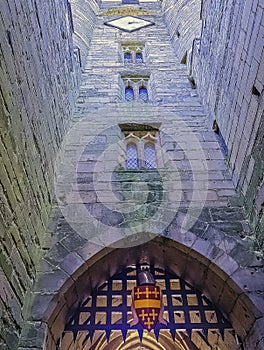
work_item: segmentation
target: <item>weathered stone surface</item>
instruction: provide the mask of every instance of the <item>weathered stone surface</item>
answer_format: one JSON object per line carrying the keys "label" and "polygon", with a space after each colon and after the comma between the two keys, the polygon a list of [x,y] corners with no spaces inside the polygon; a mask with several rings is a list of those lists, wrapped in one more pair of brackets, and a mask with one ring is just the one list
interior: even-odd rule
{"label": "weathered stone surface", "polygon": [[[263,250],[263,214],[253,201],[263,189],[263,151],[260,144],[263,143],[263,121],[261,122],[264,107],[263,102],[263,70],[264,65],[263,40],[264,27],[263,22],[263,8],[261,0],[234,2],[228,2],[225,7],[216,0],[207,5],[203,4],[201,9],[202,35],[200,40],[193,41],[193,52],[188,60],[191,44],[186,48],[187,40],[180,35],[183,17],[180,11],[175,15],[175,6],[181,6],[181,0],[173,7],[170,0],[165,0],[163,4],[166,21],[176,53],[180,53],[179,62],[185,50],[187,54],[187,64],[189,64],[190,74],[194,75],[198,83],[198,89],[203,100],[209,108],[211,124],[215,118],[227,144],[229,155],[229,161],[233,174],[233,179],[241,193],[248,215],[256,230],[257,239],[256,250]],[[187,39],[192,40],[194,28],[199,28],[200,20],[194,16],[190,16],[193,24],[191,33],[187,31]],[[190,11],[196,5],[190,1]]]}
{"label": "weathered stone surface", "polygon": [[[124,246],[139,244],[142,234],[137,227],[142,227],[145,241],[154,238],[152,230],[184,245],[182,260],[175,263],[173,257],[167,258],[174,269],[208,293],[230,313],[234,312],[234,323],[251,346],[260,349],[264,340],[256,339],[250,328],[255,324],[259,332],[261,328],[250,315],[248,320],[243,310],[244,300],[235,298],[232,292],[235,288],[225,273],[231,275],[243,292],[257,304],[263,289],[259,270],[264,264],[254,251],[263,248],[263,123],[261,119],[263,108],[263,6],[260,0],[222,3],[217,0],[204,3],[200,13],[200,1],[191,0],[183,1],[143,2],[131,8],[116,2],[102,2],[100,12],[97,1],[72,1],[74,34],[71,27],[71,15],[64,3],[27,0],[5,1],[1,4],[0,73],[0,159],[0,219],[1,251],[0,258],[1,326],[0,347],[7,350],[16,349],[24,318],[34,319],[37,323],[26,323],[21,336],[21,349],[42,349],[47,336],[46,348],[54,350],[68,312],[90,289],[115,272],[109,257],[89,275],[87,285],[78,281],[79,275],[104,255],[99,249],[124,238],[128,228],[133,233],[122,242]],[[125,144],[120,124],[153,125],[160,130],[158,144],[160,148],[159,173],[142,171],[125,171]],[[104,26],[104,22],[112,18],[113,13],[140,13],[156,25],[131,33]],[[147,76],[149,101],[125,102],[123,76]],[[47,228],[53,198],[54,166],[59,146],[65,140],[65,169],[60,173],[56,168],[57,193],[56,201],[64,213],[57,211],[49,219],[54,222]],[[134,41],[144,44],[144,63],[124,64],[122,43]],[[230,151],[226,160],[219,140],[211,129],[213,118],[217,121]],[[235,188],[243,192],[242,199],[250,219],[255,224],[257,241],[249,226]],[[188,213],[191,224],[186,233],[181,227]],[[51,322],[52,334],[47,332],[46,325],[39,322],[44,319]],[[72,118],[74,131],[64,139]],[[130,259],[119,254],[122,267]],[[44,249],[46,254],[41,267],[37,266]],[[56,306],[62,309],[55,315],[50,315]],[[63,298],[67,290],[72,290],[71,297]],[[237,317],[241,309],[246,322]],[[143,224],[151,222],[146,233]],[[33,281],[35,294],[29,294]],[[223,293],[230,297],[225,303]],[[73,113],[74,99],[78,96]],[[72,169],[77,177],[72,179]],[[56,166],[64,159],[59,158]]]}
{"label": "weathered stone surface", "polygon": [[21,335],[20,342],[20,347],[24,349],[27,345],[30,340],[31,348],[42,349],[44,345],[44,341],[46,337],[47,333],[47,325],[46,323],[38,322],[27,322],[23,328],[23,331]]}
{"label": "weathered stone surface", "polygon": [[[1,239],[1,296],[4,310],[8,307],[8,323],[13,332],[13,337],[8,332],[8,326],[3,326],[6,330],[2,332],[1,324],[1,340],[3,348],[15,350],[21,323],[18,306],[23,304],[26,293],[30,288],[36,272],[36,266],[42,254],[41,249],[46,247],[46,228],[53,198],[54,164],[60,144],[68,128],[78,87],[80,73],[79,64],[74,60],[71,34],[66,21],[67,8],[64,3],[42,3],[38,1],[5,1],[1,2],[0,29],[0,77],[0,129],[1,133],[0,148],[1,167],[0,165]],[[94,2],[93,6],[87,5],[92,19],[96,6]],[[92,30],[93,24],[91,19],[91,24],[87,31],[87,36]]]}

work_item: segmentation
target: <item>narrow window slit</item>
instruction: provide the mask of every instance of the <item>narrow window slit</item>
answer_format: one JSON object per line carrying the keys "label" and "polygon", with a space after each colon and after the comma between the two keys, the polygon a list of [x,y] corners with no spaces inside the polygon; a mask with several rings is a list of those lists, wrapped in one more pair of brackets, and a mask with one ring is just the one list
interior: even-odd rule
{"label": "narrow window slit", "polygon": [[260,93],[258,89],[253,85],[252,90],[252,94],[256,96],[260,96]]}
{"label": "narrow window slit", "polygon": [[218,124],[215,119],[213,123],[213,130],[217,136],[218,141],[220,145],[222,151],[225,157],[229,156],[228,155],[228,148],[222,135],[219,128]]}

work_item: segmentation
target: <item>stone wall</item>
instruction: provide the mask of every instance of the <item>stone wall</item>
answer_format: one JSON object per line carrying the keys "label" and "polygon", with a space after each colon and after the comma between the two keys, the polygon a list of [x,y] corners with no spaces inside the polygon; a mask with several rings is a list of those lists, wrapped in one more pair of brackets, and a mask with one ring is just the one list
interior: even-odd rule
{"label": "stone wall", "polygon": [[216,119],[229,151],[228,160],[234,182],[241,192],[247,211],[252,223],[258,228],[258,241],[255,249],[263,248],[263,238],[260,231],[264,232],[263,223],[263,154],[260,149],[260,144],[263,139],[263,127],[260,122],[263,115],[263,86],[264,54],[263,47],[264,39],[263,2],[258,0],[246,0],[241,2],[233,1],[207,1],[203,2],[202,17],[203,24],[200,51],[195,59],[197,75],[198,87],[203,99],[209,108],[211,120]]}
{"label": "stone wall", "polygon": [[165,20],[173,45],[176,54],[180,62],[182,61],[187,63],[190,69],[192,57],[192,50],[193,42],[195,38],[200,38],[201,28],[201,22],[200,18],[201,12],[201,1],[193,0],[181,0],[177,1],[171,0],[166,0],[162,2],[162,11],[164,15]]}
{"label": "stone wall", "polygon": [[75,47],[77,46],[80,50],[81,62],[81,66],[84,71],[84,69],[86,64],[90,41],[91,39],[91,31],[92,31],[96,21],[96,15],[98,12],[99,8],[96,0],[82,1],[84,0],[72,0],[71,3],[71,7],[73,22],[74,29],[73,38],[73,43]]}
{"label": "stone wall", "polygon": [[2,0],[1,4],[0,27],[0,129],[1,133],[0,144],[0,202],[1,210],[0,219],[1,243],[0,264],[1,326],[0,349],[15,349],[26,312],[27,294],[36,273],[36,266],[46,246],[46,228],[53,198],[54,164],[58,149],[65,133],[68,129],[79,82],[79,67],[74,58],[70,28],[66,22],[67,7],[64,1],[20,0],[16,1]]}
{"label": "stone wall", "polygon": [[[79,96],[76,102],[73,127],[65,140],[60,175],[56,190],[59,207],[54,213],[53,229],[54,233],[50,248],[42,261],[32,293],[32,305],[30,318],[22,334],[20,349],[28,349],[29,344],[37,349],[56,349],[59,345],[66,320],[87,293],[98,285],[100,278],[104,280],[113,275],[117,267],[135,262],[146,254],[152,260],[152,253],[170,261],[172,265],[180,264],[178,273],[211,297],[231,319],[237,332],[246,343],[253,342],[247,349],[260,349],[256,317],[262,322],[260,310],[253,308],[249,299],[261,309],[262,301],[260,294],[263,275],[261,259],[254,254],[250,230],[215,133],[207,125],[208,114],[197,92],[188,80],[188,71],[185,65],[180,65],[166,27],[159,3],[141,3],[141,9],[150,11],[147,15],[141,14],[144,19],[155,22],[154,25],[129,33],[103,24],[120,15],[106,12],[113,5],[104,3],[97,20],[97,25],[94,30],[86,66],[84,72]],[[160,132],[160,150],[164,165],[159,167],[159,173],[143,171],[126,171],[124,159],[124,138],[120,125],[131,123],[158,127]],[[149,101],[125,101],[121,76],[128,75],[149,75]],[[179,243],[183,245],[185,259],[189,254],[198,256],[194,262],[182,266],[181,255],[164,250],[161,254],[152,249],[147,254],[141,246],[133,246],[149,241],[156,236],[169,238],[168,245]],[[121,58],[120,47],[123,42],[144,42],[146,49],[146,61],[141,64],[125,64]],[[112,247],[128,249],[117,249],[118,257],[108,257],[94,271],[89,268],[107,252],[112,253]],[[122,9],[133,15],[136,9],[122,5],[115,11]],[[205,268],[199,267],[204,257],[209,258]],[[186,217],[189,230],[180,230]],[[86,282],[77,279],[83,274]],[[140,258],[133,251],[140,251]],[[65,349],[72,347],[69,342]],[[216,282],[220,276],[222,281]],[[131,260],[126,259],[131,254]]]}
{"label": "stone wall", "polygon": [[[243,309],[245,298],[261,305],[261,260],[253,254],[251,235],[222,153],[214,133],[206,125],[208,115],[200,98],[189,82],[186,67],[178,65],[179,59],[190,46],[199,24],[198,6],[190,29],[185,26],[176,57],[158,3],[145,3],[141,8],[152,11],[152,15],[139,15],[157,24],[130,34],[105,26],[104,22],[117,16],[103,13],[115,3],[103,4],[102,11],[94,22],[98,25],[90,44],[93,17],[98,8],[95,2],[72,2],[75,29],[74,40],[81,50],[84,63],[88,52],[88,62],[83,68],[82,83],[74,114],[75,126],[66,143],[65,158],[67,171],[77,164],[79,172],[79,183],[77,187],[70,174],[64,172],[59,182],[65,191],[68,185],[72,191],[58,197],[63,214],[57,209],[51,221],[52,242],[46,243],[46,227],[53,198],[53,165],[60,144],[70,124],[71,114],[79,80],[79,64],[74,60],[69,13],[63,3],[26,0],[13,2],[5,0],[1,8],[1,115],[1,193],[1,300],[2,301],[0,349],[15,349],[23,322],[30,308],[30,316],[23,330],[20,345],[22,349],[34,348],[43,349],[47,338],[47,349],[55,349],[68,314],[80,300],[84,286],[72,283],[77,279],[75,273],[80,265],[83,272],[91,262],[89,258],[103,247],[116,242],[121,236],[111,234],[111,223],[105,228],[99,218],[106,213],[97,210],[99,203],[97,198],[111,206],[112,194],[108,194],[102,186],[113,185],[110,181],[116,154],[102,152],[122,137],[118,123],[161,124],[161,145],[165,156],[169,157],[169,164],[174,164],[173,190],[166,189],[167,203],[180,208],[170,226],[163,228],[162,234],[183,244],[186,249],[201,253],[229,275],[239,286],[240,299],[232,300],[229,312]],[[150,102],[128,102],[123,99],[121,75],[136,72],[150,75]],[[120,46],[122,41],[145,41],[148,65],[126,67],[120,59]],[[248,309],[236,326],[243,337],[252,339],[252,344],[258,341],[249,333],[255,320],[261,316],[255,309],[246,323]],[[193,233],[181,234],[179,227],[191,202],[195,205],[189,219],[194,218]],[[210,75],[202,61],[198,60],[203,76],[197,78],[202,95],[205,100],[206,77]],[[92,191],[94,171],[90,166],[97,166],[99,178],[96,197]],[[93,247],[85,251],[85,243],[93,237],[100,248]],[[253,150],[258,155],[262,137],[260,132]],[[87,208],[92,212],[91,226],[86,226]],[[73,208],[80,217],[67,217],[67,210]],[[217,290],[216,303],[221,298],[220,291],[210,280],[211,276],[207,282]],[[47,253],[40,267],[35,268],[44,249]],[[191,280],[202,289],[207,287],[195,277]],[[259,88],[256,84],[252,98],[257,98]],[[32,290],[28,293],[37,272],[38,277]],[[111,126],[116,127],[108,134],[103,133]],[[232,294],[233,289],[225,283],[224,287]],[[225,133],[220,120],[217,116],[220,129]],[[59,310],[51,316],[55,304]],[[220,41],[224,43],[229,37],[223,37]],[[208,83],[210,92],[215,86]],[[140,187],[134,196],[141,195]],[[170,209],[164,214],[176,213]],[[202,197],[204,208],[200,211]],[[109,262],[108,274],[112,273]],[[262,203],[259,195],[258,206]],[[196,7],[198,2],[191,2]]]}
{"label": "stone wall", "polygon": [[[213,121],[216,120],[228,148],[228,163],[232,171],[232,177],[241,194],[246,209],[251,222],[256,229],[257,239],[255,250],[263,249],[263,198],[263,155],[260,150],[260,144],[263,137],[263,126],[261,127],[260,121],[263,114],[263,82],[264,60],[263,45],[264,41],[263,2],[259,0],[244,0],[240,2],[231,0],[219,1],[203,1],[201,11],[197,10],[199,1],[193,2],[192,7],[193,11],[188,18],[190,22],[185,37],[175,35],[181,23],[181,18],[185,18],[188,13],[188,8],[183,17],[177,9],[181,2],[174,4],[168,0],[163,2],[163,9],[170,34],[176,54],[183,54],[184,50],[191,50],[191,39],[198,35],[197,34],[200,13],[202,21],[201,40],[194,41],[193,50],[190,60],[186,62],[190,67],[190,74],[194,76],[200,94],[208,109],[209,120],[209,127],[213,126]],[[183,11],[188,7],[183,6]]]}

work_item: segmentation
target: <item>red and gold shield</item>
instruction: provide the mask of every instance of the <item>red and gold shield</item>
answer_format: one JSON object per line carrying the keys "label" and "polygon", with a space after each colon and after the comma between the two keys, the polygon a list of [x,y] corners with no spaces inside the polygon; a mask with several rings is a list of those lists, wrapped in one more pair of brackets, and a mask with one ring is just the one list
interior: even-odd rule
{"label": "red and gold shield", "polygon": [[139,321],[143,327],[149,331],[154,328],[159,320],[160,311],[161,307],[161,292],[159,287],[154,285],[145,285],[141,286],[134,287],[133,295],[134,299],[134,308],[138,317]]}

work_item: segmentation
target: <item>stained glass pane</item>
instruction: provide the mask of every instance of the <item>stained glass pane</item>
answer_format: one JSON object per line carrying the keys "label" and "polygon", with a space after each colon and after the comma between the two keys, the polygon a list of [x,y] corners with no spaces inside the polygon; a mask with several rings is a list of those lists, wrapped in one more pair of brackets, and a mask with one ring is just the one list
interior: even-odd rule
{"label": "stained glass pane", "polygon": [[148,99],[148,93],[146,88],[145,87],[141,87],[139,90],[139,99],[143,101],[147,101]]}
{"label": "stained glass pane", "polygon": [[131,101],[134,100],[134,92],[132,88],[131,87],[127,87],[125,90],[125,98],[127,101]]}
{"label": "stained glass pane", "polygon": [[138,162],[137,149],[136,145],[132,144],[128,144],[130,145],[127,145],[126,154],[127,157],[126,160],[127,169],[137,169],[138,167]]}
{"label": "stained glass pane", "polygon": [[145,164],[146,168],[151,169],[156,168],[157,166],[156,157],[155,146],[152,144],[146,144],[145,147]]}
{"label": "stained glass pane", "polygon": [[132,61],[132,56],[130,52],[126,52],[125,54],[124,52],[124,62],[127,63],[131,63]]}
{"label": "stained glass pane", "polygon": [[141,52],[137,52],[136,55],[136,63],[142,63],[143,61],[143,56]]}

